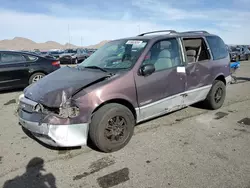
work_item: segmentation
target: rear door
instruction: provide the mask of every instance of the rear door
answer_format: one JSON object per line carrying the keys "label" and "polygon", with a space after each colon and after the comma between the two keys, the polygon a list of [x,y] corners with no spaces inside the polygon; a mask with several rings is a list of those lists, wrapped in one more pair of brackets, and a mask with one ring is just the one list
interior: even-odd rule
{"label": "rear door", "polygon": [[20,53],[8,52],[2,52],[1,54],[0,67],[0,86],[1,88],[5,88],[21,86],[25,85],[29,75],[29,69],[27,61],[25,57],[25,56]]}
{"label": "rear door", "polygon": [[183,48],[184,52],[186,61],[186,82],[187,82],[185,90],[186,90],[185,105],[189,105],[193,103],[204,99],[209,91],[210,90],[213,79],[211,75],[213,64],[211,55],[207,44],[205,38],[201,37],[186,37],[182,39]]}
{"label": "rear door", "polygon": [[138,101],[140,113],[140,117],[138,121],[140,121],[161,115],[174,110],[180,108],[182,104],[182,98],[181,94],[185,89],[185,74],[177,71],[179,66],[182,66],[182,62],[180,57],[180,47],[178,42],[176,38],[161,40],[155,43],[148,52],[141,66],[147,64],[154,64],[156,70],[152,75],[146,76],[135,74],[135,82],[136,84]]}

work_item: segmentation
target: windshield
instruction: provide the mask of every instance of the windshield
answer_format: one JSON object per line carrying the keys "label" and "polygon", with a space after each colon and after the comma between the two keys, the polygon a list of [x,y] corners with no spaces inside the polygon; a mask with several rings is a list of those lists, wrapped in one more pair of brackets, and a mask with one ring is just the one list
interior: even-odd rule
{"label": "windshield", "polygon": [[235,51],[240,52],[240,48],[236,47],[231,47],[231,51],[233,52],[237,52]]}
{"label": "windshield", "polygon": [[64,53],[62,52],[57,51],[53,51],[49,53],[51,54],[55,54],[55,55]]}
{"label": "windshield", "polygon": [[132,68],[140,56],[144,49],[147,44],[147,40],[129,40],[125,39],[127,40],[120,40],[112,41],[106,44],[100,48],[83,62],[79,66],[89,67],[91,66],[100,67],[100,68],[109,70],[114,69],[112,70],[128,69]]}
{"label": "windshield", "polygon": [[77,53],[77,50],[71,49],[69,49],[64,52],[66,53]]}

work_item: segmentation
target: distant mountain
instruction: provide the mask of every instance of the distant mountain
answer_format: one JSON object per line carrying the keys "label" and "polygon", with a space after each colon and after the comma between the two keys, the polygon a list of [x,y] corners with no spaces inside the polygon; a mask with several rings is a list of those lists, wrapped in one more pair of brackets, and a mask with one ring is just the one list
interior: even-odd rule
{"label": "distant mountain", "polygon": [[91,45],[86,47],[87,48],[98,48],[102,46],[111,40],[105,40],[103,41],[102,41],[99,43],[95,45]]}
{"label": "distant mountain", "polygon": [[[41,50],[58,49],[75,48],[79,46],[67,43],[64,45],[61,44],[54,41],[48,41],[44,43],[37,43],[29,39],[20,37],[15,37],[15,38],[8,40],[9,39],[4,40],[0,40],[0,49],[3,50],[32,50],[37,49]],[[85,48],[98,48],[108,42],[108,40],[105,40],[95,45],[88,46]]]}

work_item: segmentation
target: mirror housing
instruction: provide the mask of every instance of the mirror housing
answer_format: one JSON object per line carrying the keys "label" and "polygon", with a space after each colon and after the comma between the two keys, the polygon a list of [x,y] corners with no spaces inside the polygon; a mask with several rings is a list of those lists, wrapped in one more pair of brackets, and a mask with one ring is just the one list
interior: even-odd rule
{"label": "mirror housing", "polygon": [[140,69],[139,71],[142,76],[146,76],[151,75],[154,71],[155,73],[155,66],[152,64],[145,64],[147,65],[143,65]]}

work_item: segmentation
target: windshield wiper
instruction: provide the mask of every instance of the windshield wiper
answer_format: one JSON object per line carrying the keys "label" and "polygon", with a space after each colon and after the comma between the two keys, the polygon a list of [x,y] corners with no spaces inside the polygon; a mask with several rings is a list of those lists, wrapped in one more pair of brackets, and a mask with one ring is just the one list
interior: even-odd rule
{"label": "windshield wiper", "polygon": [[96,66],[84,66],[84,68],[97,69],[98,69],[104,72],[106,72],[108,71],[100,67]]}

